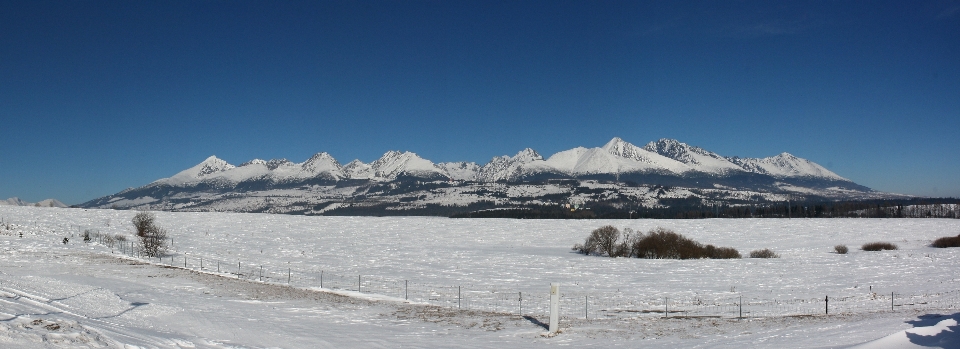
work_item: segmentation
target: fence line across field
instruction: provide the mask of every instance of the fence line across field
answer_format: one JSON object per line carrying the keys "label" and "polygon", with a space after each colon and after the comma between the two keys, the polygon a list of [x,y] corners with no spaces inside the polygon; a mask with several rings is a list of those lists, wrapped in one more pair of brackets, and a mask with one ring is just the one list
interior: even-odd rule
{"label": "fence line across field", "polygon": [[[135,241],[111,241],[94,229],[89,240],[109,248],[114,252],[162,265],[218,274],[239,279],[307,288],[319,288],[373,294],[444,307],[530,316],[550,316],[550,300],[546,284],[540,292],[523,291],[511,286],[477,285],[437,285],[400,278],[339,272],[331,268],[311,268],[269,265],[240,259],[228,260],[191,253],[172,253],[159,257],[148,258],[139,250]],[[676,318],[683,317],[725,318],[803,316],[831,314],[894,311],[905,309],[960,309],[960,290],[914,294],[888,293],[872,293],[834,297],[771,299],[743,296],[732,292],[728,295],[710,296],[649,297],[636,293],[615,291],[585,291],[561,289],[559,300],[559,314],[561,318],[594,320],[647,317],[655,318],[664,317]]]}

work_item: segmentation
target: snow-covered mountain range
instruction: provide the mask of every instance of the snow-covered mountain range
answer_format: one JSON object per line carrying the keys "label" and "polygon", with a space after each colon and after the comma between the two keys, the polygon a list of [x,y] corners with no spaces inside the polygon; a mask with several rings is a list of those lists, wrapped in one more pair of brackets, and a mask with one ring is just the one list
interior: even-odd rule
{"label": "snow-covered mountain range", "polygon": [[[661,187],[657,192],[661,197],[665,185],[670,191],[678,188],[778,195],[788,193],[833,198],[879,195],[811,161],[785,153],[765,158],[728,157],[672,139],[661,139],[640,147],[615,137],[602,146],[593,148],[579,147],[559,152],[545,158],[529,147],[512,156],[499,156],[482,165],[472,162],[451,162],[435,163],[410,152],[390,151],[371,163],[354,160],[344,165],[327,153],[320,152],[300,164],[284,159],[263,160],[255,159],[236,166],[214,156],[168,178],[85,203],[83,207],[149,207],[174,210],[270,211],[277,207],[276,202],[296,198],[302,208],[280,212],[322,213],[348,205],[372,204],[405,207],[432,204],[448,206],[466,206],[489,201],[489,196],[475,193],[503,192],[493,196],[510,200],[494,200],[493,206],[559,203],[558,194],[570,201],[574,193],[566,193],[562,188],[569,187],[569,181],[591,181],[598,184],[611,183],[621,187],[640,188]],[[662,206],[660,200],[647,200],[636,197],[622,199]],[[413,189],[410,183],[431,183],[431,189]],[[532,185],[540,187],[535,190],[516,191]],[[550,200],[542,201],[542,195],[552,195]],[[626,190],[613,190],[620,195]]]}
{"label": "snow-covered mountain range", "polygon": [[654,174],[678,176],[709,176],[720,177],[741,174],[759,174],[781,179],[798,178],[843,182],[850,181],[811,161],[785,153],[765,158],[749,158],[727,157],[671,139],[664,139],[639,147],[614,137],[606,145],[596,148],[579,147],[557,153],[545,159],[533,149],[526,148],[513,156],[494,157],[490,162],[482,166],[472,162],[456,162],[434,163],[411,152],[390,151],[369,164],[354,160],[344,166],[329,154],[322,152],[301,163],[294,163],[286,159],[263,160],[255,159],[236,166],[214,156],[171,177],[158,180],[153,183],[177,186],[187,186],[203,182],[222,185],[234,184],[246,181],[266,181],[276,183],[318,179],[336,181],[351,179],[391,181],[401,178],[441,179],[482,182],[515,182],[537,177],[577,178],[582,176]]}
{"label": "snow-covered mountain range", "polygon": [[16,197],[15,197],[4,200],[0,200],[0,205],[19,206],[25,206],[48,207],[57,207],[64,208],[68,206],[58,200],[54,199],[46,199],[36,203],[32,203],[26,202]]}

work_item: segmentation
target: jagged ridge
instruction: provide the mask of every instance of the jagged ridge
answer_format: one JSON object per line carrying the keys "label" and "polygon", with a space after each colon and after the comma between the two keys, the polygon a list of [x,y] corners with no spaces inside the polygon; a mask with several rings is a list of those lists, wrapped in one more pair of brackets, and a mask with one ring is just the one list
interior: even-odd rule
{"label": "jagged ridge", "polygon": [[641,148],[616,137],[600,148],[576,148],[559,152],[546,159],[534,150],[527,148],[512,156],[498,156],[482,166],[472,162],[460,162],[434,163],[411,152],[390,151],[369,165],[356,159],[343,166],[327,152],[318,153],[303,163],[294,163],[285,159],[262,160],[254,159],[236,167],[213,155],[199,164],[170,177],[154,183],[183,186],[205,181],[237,183],[249,180],[262,180],[281,182],[302,179],[321,178],[334,181],[352,179],[387,181],[405,177],[415,177],[431,179],[442,178],[453,180],[487,182],[512,182],[545,175],[573,178],[586,175],[658,174],[680,176],[703,174],[722,176],[750,173],[780,178],[794,178],[823,179],[833,181],[850,181],[813,162],[784,153],[766,159],[727,157],[671,139],[660,139]]}
{"label": "jagged ridge", "polygon": [[[331,202],[314,197],[321,191],[338,200],[382,200],[383,195],[394,197],[405,192],[428,190],[402,202],[423,202],[433,195],[448,195],[427,188],[415,189],[404,182],[444,182],[463,187],[472,185],[480,191],[459,193],[473,197],[465,201],[437,199],[433,202],[455,205],[485,203],[488,188],[500,190],[504,187],[489,186],[501,183],[510,186],[554,183],[552,187],[540,187],[531,190],[541,193],[558,192],[555,180],[573,179],[631,183],[642,186],[670,186],[686,188],[719,189],[740,192],[771,193],[828,191],[827,196],[838,197],[871,191],[811,161],[785,153],[761,159],[727,157],[671,139],[663,139],[638,147],[619,138],[614,138],[601,147],[591,148],[579,147],[559,152],[546,159],[534,150],[527,148],[512,156],[497,156],[482,166],[472,162],[454,162],[434,163],[411,152],[390,151],[371,163],[354,160],[343,166],[328,153],[322,152],[301,163],[280,159],[267,160],[255,159],[236,166],[213,156],[190,168],[142,187],[128,189],[117,194],[89,201],[83,207],[110,207],[114,205],[132,207],[164,201],[170,207],[191,207],[199,192],[231,199],[249,197],[258,209],[269,210],[274,206],[269,199],[255,199],[256,193],[272,190],[288,190],[271,195],[303,198],[302,202]],[[510,197],[527,195],[522,190],[497,195]],[[303,211],[327,210],[321,206],[303,207]]]}

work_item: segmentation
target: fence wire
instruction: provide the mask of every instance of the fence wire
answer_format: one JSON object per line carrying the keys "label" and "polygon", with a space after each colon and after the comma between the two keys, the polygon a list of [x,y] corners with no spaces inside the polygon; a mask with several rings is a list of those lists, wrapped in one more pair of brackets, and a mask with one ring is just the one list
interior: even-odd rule
{"label": "fence wire", "polygon": [[[333,270],[286,267],[174,252],[158,257],[146,257],[135,241],[121,241],[95,230],[89,230],[90,234],[89,242],[111,248],[113,252],[161,265],[213,273],[245,280],[307,288],[316,288],[372,294],[443,307],[540,317],[549,315],[549,295],[545,286],[543,292],[524,292],[511,287],[464,285],[458,286],[438,285],[382,276],[344,273]],[[808,316],[830,314],[844,314],[910,310],[937,310],[960,309],[960,290],[917,293],[871,293],[838,297],[775,299],[748,297],[731,293],[726,295],[710,296],[648,297],[637,293],[566,290],[561,287],[560,318],[597,320],[648,317],[652,318],[705,317],[722,318]]]}

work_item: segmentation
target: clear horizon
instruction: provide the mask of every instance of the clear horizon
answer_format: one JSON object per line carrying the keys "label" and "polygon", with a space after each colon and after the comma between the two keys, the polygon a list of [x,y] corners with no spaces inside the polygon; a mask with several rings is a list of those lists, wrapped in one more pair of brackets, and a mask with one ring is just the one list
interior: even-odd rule
{"label": "clear horizon", "polygon": [[490,158],[532,148],[545,156],[578,146],[599,147],[615,136],[639,146],[666,137],[727,156],[766,157],[785,152],[816,162],[843,177],[879,191],[937,197],[960,197],[960,160],[956,155],[960,140],[960,1],[874,2],[867,6],[849,2],[573,2],[530,1],[520,2],[301,2],[125,1],[81,2],[9,1],[0,6],[0,126],[5,131],[0,160],[0,200],[15,196],[33,203],[50,197],[74,205],[170,176],[213,155],[235,164],[254,159],[286,158],[298,162],[325,151],[344,163],[356,158],[368,163],[389,150],[410,151],[434,162],[471,161],[484,165]]}

